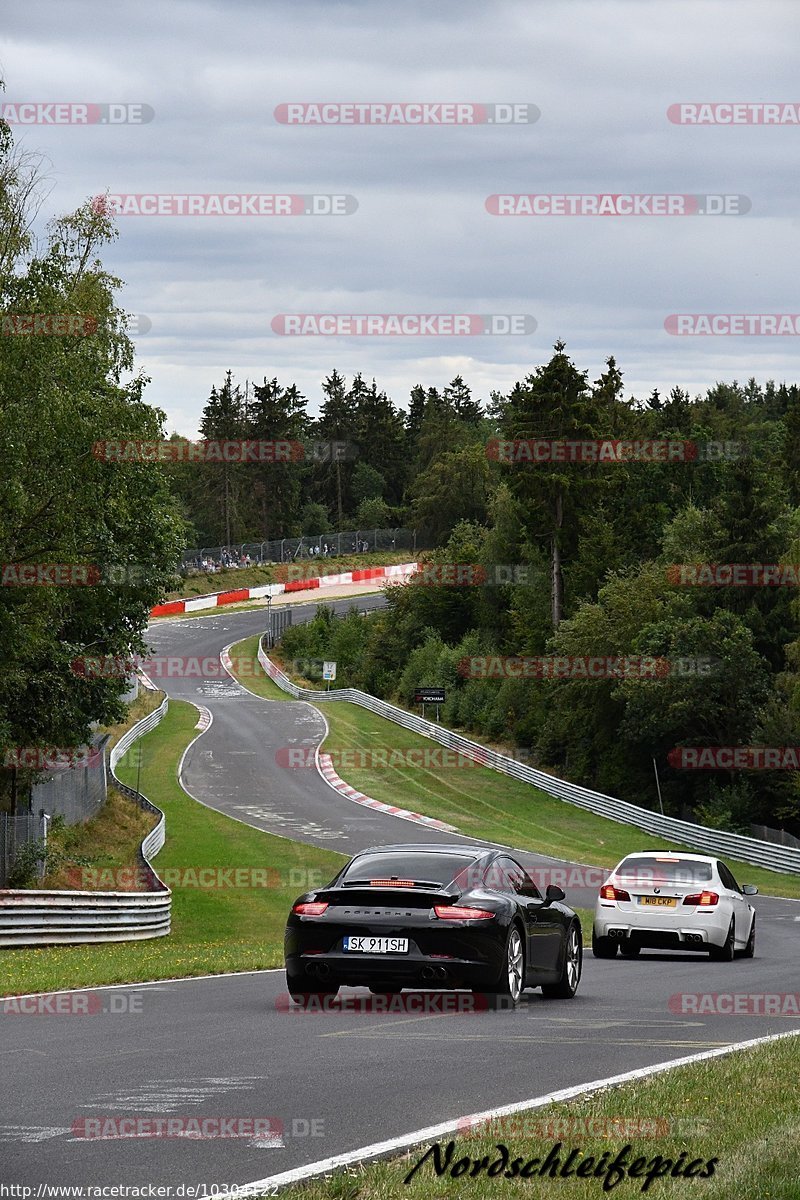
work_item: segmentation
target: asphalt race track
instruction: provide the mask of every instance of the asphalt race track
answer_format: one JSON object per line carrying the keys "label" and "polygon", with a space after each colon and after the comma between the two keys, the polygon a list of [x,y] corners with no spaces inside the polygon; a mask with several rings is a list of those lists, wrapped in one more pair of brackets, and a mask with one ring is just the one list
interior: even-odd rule
{"label": "asphalt race track", "polygon": [[[639,959],[604,961],[585,955],[582,986],[574,1001],[545,1001],[538,992],[526,994],[516,1012],[415,1013],[303,1012],[287,1004],[283,972],[265,972],[104,990],[108,1008],[129,1006],[133,995],[140,1012],[109,1012],[98,1019],[10,1015],[3,1018],[0,1061],[7,1105],[0,1131],[0,1182],[35,1185],[241,1184],[464,1115],[745,1039],[791,1030],[798,1022],[788,1017],[684,1014],[671,998],[681,993],[783,993],[796,989],[800,904],[757,896],[758,936],[755,959],[723,964],[679,954],[643,953]],[[210,729],[194,743],[184,762],[183,784],[195,798],[262,830],[347,853],[381,842],[461,840],[357,805],[331,790],[312,770],[287,770],[275,757],[281,747],[318,744],[325,725],[308,704],[257,699],[226,679],[160,680],[171,696],[205,706],[214,718]],[[261,1118],[279,1122],[283,1135],[260,1141],[247,1136],[206,1139],[99,1138],[81,1136],[81,1122],[95,1117]],[[157,653],[215,658],[223,647],[265,628],[264,609],[159,623],[149,637]],[[597,890],[568,889],[568,902],[591,907]],[[381,596],[336,602],[337,609],[380,605]],[[520,853],[527,865],[552,865],[554,860]],[[313,614],[313,604],[296,608],[296,620]],[[342,988],[344,998],[368,994]]]}

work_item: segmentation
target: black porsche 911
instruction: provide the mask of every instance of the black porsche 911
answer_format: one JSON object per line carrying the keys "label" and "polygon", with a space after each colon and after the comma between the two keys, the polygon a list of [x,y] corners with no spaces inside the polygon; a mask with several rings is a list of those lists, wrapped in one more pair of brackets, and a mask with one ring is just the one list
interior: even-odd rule
{"label": "black porsche 911", "polygon": [[367,986],[376,994],[397,993],[405,987],[470,988],[515,1006],[524,988],[540,986],[545,997],[572,998],[578,989],[582,966],[582,940],[580,923],[560,887],[549,884],[544,897],[519,863],[505,851],[460,845],[404,844],[369,849],[355,856],[326,887],[300,896],[291,909],[285,933],[285,962],[289,994],[300,1003],[337,994],[340,985]]}

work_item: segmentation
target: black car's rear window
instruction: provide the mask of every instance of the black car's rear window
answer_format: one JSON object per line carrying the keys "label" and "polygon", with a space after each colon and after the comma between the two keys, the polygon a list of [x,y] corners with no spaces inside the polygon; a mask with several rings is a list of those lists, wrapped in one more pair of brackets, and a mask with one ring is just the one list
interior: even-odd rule
{"label": "black car's rear window", "polygon": [[346,868],[342,881],[346,885],[378,879],[385,880],[393,879],[411,881],[417,884],[432,884],[438,887],[446,886],[461,872],[476,861],[473,855],[444,854],[419,852],[399,852],[389,853],[377,852],[360,856]]}
{"label": "black car's rear window", "polygon": [[640,883],[656,882],[685,883],[689,884],[707,882],[712,879],[712,865],[678,856],[655,855],[629,857],[618,867],[616,873],[618,877],[633,877]]}

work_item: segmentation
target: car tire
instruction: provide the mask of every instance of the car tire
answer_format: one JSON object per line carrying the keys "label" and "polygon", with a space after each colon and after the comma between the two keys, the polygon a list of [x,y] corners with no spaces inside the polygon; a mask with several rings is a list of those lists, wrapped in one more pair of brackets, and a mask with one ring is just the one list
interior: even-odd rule
{"label": "car tire", "polygon": [[741,953],[741,957],[746,958],[753,958],[755,949],[756,918],[754,913],[752,920],[750,932],[745,948]]}
{"label": "car tire", "polygon": [[623,957],[632,958],[638,956],[641,948],[639,944],[630,941],[630,939],[625,939],[620,942],[620,951]]}
{"label": "car tire", "polygon": [[580,926],[577,922],[573,922],[568,929],[565,945],[564,958],[561,977],[556,984],[541,985],[542,995],[549,999],[570,999],[574,997],[578,989],[582,971],[582,938]]}
{"label": "car tire", "polygon": [[712,960],[728,962],[732,961],[734,957],[735,939],[735,931],[734,920],[732,918],[726,939],[723,945],[718,947],[713,945],[709,947],[709,955]]}
{"label": "car tire", "polygon": [[525,960],[522,936],[517,925],[512,925],[509,930],[505,948],[505,960],[499,981],[490,990],[476,989],[479,994],[485,995],[488,1007],[492,1009],[503,1009],[514,1008],[518,1004],[525,985]]}
{"label": "car tire", "polygon": [[597,936],[593,931],[592,938],[592,950],[594,958],[612,958],[616,957],[618,944],[617,941],[607,937]]}

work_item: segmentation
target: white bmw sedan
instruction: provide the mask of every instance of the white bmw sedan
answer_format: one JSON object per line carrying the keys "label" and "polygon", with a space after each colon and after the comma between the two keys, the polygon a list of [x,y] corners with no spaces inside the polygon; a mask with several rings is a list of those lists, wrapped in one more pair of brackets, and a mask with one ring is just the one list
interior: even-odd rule
{"label": "white bmw sedan", "polygon": [[643,947],[703,951],[719,961],[731,961],[737,952],[744,957],[753,957],[755,944],[755,910],[747,898],[757,894],[758,889],[751,885],[739,886],[729,868],[716,858],[692,854],[664,852],[631,854],[619,863],[600,890],[595,912],[592,941],[593,955],[599,958],[615,957],[618,946],[623,956],[634,957]]}

